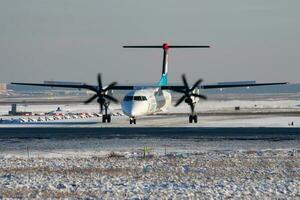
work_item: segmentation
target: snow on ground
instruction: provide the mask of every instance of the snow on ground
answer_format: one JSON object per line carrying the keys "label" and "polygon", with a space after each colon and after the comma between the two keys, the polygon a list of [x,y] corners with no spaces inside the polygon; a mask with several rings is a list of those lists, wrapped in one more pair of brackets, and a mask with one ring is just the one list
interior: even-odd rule
{"label": "snow on ground", "polygon": [[[236,107],[240,107],[241,110],[251,111],[273,111],[277,110],[281,111],[288,110],[286,111],[296,110],[300,111],[300,107],[298,105],[300,104],[300,100],[285,100],[276,99],[272,100],[229,100],[231,101],[225,100],[217,100],[219,101],[214,100],[200,101],[196,106],[196,111],[200,113],[203,113],[217,111],[233,111]],[[168,110],[167,112],[172,113],[186,113],[189,111],[189,107],[185,104],[181,104],[180,106],[176,107],[171,106]]]}
{"label": "snow on ground", "polygon": [[[200,113],[202,112],[215,111],[223,111],[234,110],[235,107],[238,106],[242,109],[247,109],[245,110],[253,109],[260,110],[265,111],[263,110],[277,109],[284,110],[282,109],[291,110],[300,110],[299,103],[300,105],[300,100],[285,100],[276,99],[272,100],[229,100],[231,101],[225,100],[217,100],[219,101],[213,100],[203,101],[199,102],[196,106],[196,111]],[[17,107],[18,111],[31,112],[49,112],[57,109],[59,106],[63,111],[68,112],[78,113],[83,112],[99,112],[99,105],[95,104],[90,104],[86,105],[82,104],[48,105],[22,105],[22,104]],[[189,113],[189,107],[184,104],[179,105],[181,106],[175,107],[171,106],[167,111],[167,113]],[[0,105],[0,115],[4,115],[8,113],[8,111],[12,108],[8,105]],[[121,106],[113,104],[109,107],[112,111],[116,110],[121,111]]]}
{"label": "snow on ground", "polygon": [[201,138],[189,138],[174,139],[171,134],[169,138],[155,137],[149,138],[145,137],[141,137],[119,138],[116,136],[110,139],[102,138],[83,138],[61,139],[57,138],[41,139],[22,139],[18,138],[0,139],[0,157],[10,158],[11,157],[27,157],[29,152],[30,157],[56,157],[73,156],[77,157],[88,156],[102,156],[112,151],[125,153],[126,152],[129,154],[136,151],[141,151],[145,146],[149,148],[151,153],[158,155],[163,155],[171,152],[186,153],[205,152],[214,150],[227,151],[227,150],[236,151],[254,150],[285,149],[300,149],[300,144],[299,140],[267,140],[263,139],[249,140],[245,139],[241,140],[235,139],[220,139],[211,137]]}
{"label": "snow on ground", "polygon": [[[99,105],[95,104],[90,104],[86,105],[82,104],[73,104],[67,105],[69,104],[64,104],[62,105],[59,104],[55,105],[17,105],[17,110],[21,112],[29,112],[44,113],[54,111],[59,107],[65,112],[67,113],[70,112],[76,113],[87,112],[91,113],[95,112],[99,112]],[[11,106],[7,105],[1,105],[0,108],[0,115],[3,115],[8,114],[8,111],[11,110]],[[120,107],[121,106],[112,104],[110,108],[113,110],[116,109],[120,109]]]}
{"label": "snow on ground", "polygon": [[[218,139],[214,140],[200,139],[144,138],[134,137],[129,139],[114,138],[110,139],[88,138],[74,139],[29,139],[13,138],[0,140],[0,198],[78,198],[111,199],[221,199],[227,198],[240,199],[300,199],[300,145],[299,140],[230,140]],[[145,151],[146,157],[142,156]]]}
{"label": "snow on ground", "polygon": [[[300,117],[296,115],[300,113],[299,101],[295,98],[287,99],[290,94],[280,97],[269,95],[267,99],[261,98],[262,97],[252,100],[243,99],[233,100],[214,100],[202,101],[197,104],[196,110],[199,114],[199,124],[189,124],[187,118],[184,114],[188,115],[189,109],[187,105],[183,104],[177,107],[171,106],[167,111],[159,113],[156,115],[137,118],[137,126],[188,126],[211,127],[284,127],[288,127],[293,121],[294,127],[300,127]],[[77,126],[91,126],[101,127],[104,126],[116,126],[118,127],[129,126],[128,117],[118,117],[112,116],[112,124],[101,124],[101,118],[77,119],[62,120],[46,122],[24,124],[20,126],[24,126],[39,126],[44,124],[48,126]],[[85,112],[90,113],[97,113],[99,110],[99,105],[95,104],[83,105],[85,104],[67,104],[65,105],[18,105],[18,111],[23,111],[39,113],[45,113],[56,110],[59,106],[64,113],[81,113]],[[120,105],[111,104],[110,108],[111,108],[112,113],[122,113]],[[10,106],[0,105],[0,115],[7,114],[10,109]],[[28,118],[25,116],[16,116],[12,117],[8,116],[2,116],[3,119],[11,119]],[[14,126],[19,126],[14,124],[0,124],[0,127]],[[235,111],[235,107],[239,106],[241,110]],[[254,114],[262,113],[259,115],[254,115]],[[224,114],[223,117],[219,113]],[[39,117],[31,117],[36,119]],[[286,115],[281,115],[282,112]]]}
{"label": "snow on ground", "polygon": [[[299,101],[294,99],[290,100],[284,99],[273,98],[266,100],[217,100],[202,101],[195,107],[200,116],[198,125],[188,124],[187,116],[183,116],[184,112],[188,116],[189,108],[187,105],[183,104],[177,107],[172,106],[166,111],[153,116],[141,117],[137,119],[138,124],[135,126],[179,126],[222,127],[243,127],[247,126],[252,127],[286,127],[293,122],[296,127],[300,127],[300,118],[296,115],[300,112]],[[44,113],[56,110],[59,106],[64,113],[81,113],[85,112],[90,113],[97,113],[99,108],[97,104],[91,104],[87,105],[81,104],[72,104],[68,105],[18,105],[18,111],[25,111],[39,113]],[[105,124],[91,125],[101,121],[101,118],[91,118],[89,119],[75,119],[55,121],[55,123],[51,122],[44,122],[38,123],[48,125],[52,124],[65,126],[69,124],[73,125],[77,123],[81,125],[85,123],[89,126],[113,126]],[[129,126],[128,117],[124,116],[125,117],[113,117],[112,124],[116,126]],[[7,114],[10,109],[10,106],[0,105],[0,115]],[[111,112],[116,113],[122,112],[120,105],[111,104]],[[2,119],[12,119],[26,118],[26,116],[20,116],[8,117],[3,116]],[[251,115],[251,114],[264,113],[268,114],[273,112],[277,115]],[[280,113],[291,113],[291,115],[282,116]],[[212,115],[215,113],[223,113],[225,116],[216,115]],[[233,110],[237,106],[241,107],[239,111]],[[203,116],[200,114],[206,114],[211,116]],[[0,127],[7,126],[0,123]],[[161,114],[169,116],[160,117]],[[249,114],[248,116],[242,115],[240,114]],[[12,127],[17,125],[8,125]]]}
{"label": "snow on ground", "polygon": [[274,150],[258,151],[252,150],[250,151],[213,151],[194,153],[186,153],[180,154],[172,153],[165,155],[149,155],[144,158],[139,154],[112,153],[104,156],[45,158],[41,157],[29,158],[6,158],[0,157],[0,198],[82,198],[105,199],[220,199],[228,198],[241,199],[300,199],[300,163],[297,155],[300,151],[284,150]]}
{"label": "snow on ground", "polygon": [[[198,116],[198,124],[190,124],[188,121],[188,115],[163,115],[165,116],[158,115],[148,116],[142,117],[137,119],[137,125],[130,125],[128,117],[124,116],[112,116],[112,123],[107,124],[101,122],[101,117],[95,117],[79,119],[67,119],[37,122],[20,123],[12,124],[10,123],[0,124],[0,128],[9,127],[278,127],[295,128],[300,127],[300,116],[290,115],[256,115],[251,114],[247,115],[226,115]],[[11,119],[11,117],[2,117],[2,119]],[[39,117],[30,117],[36,119]],[[17,117],[14,119],[18,119],[21,117]]]}

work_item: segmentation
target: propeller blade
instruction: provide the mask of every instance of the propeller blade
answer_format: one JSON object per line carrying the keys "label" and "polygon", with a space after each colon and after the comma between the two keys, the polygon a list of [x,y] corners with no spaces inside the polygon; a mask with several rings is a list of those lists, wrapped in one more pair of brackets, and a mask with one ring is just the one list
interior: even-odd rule
{"label": "propeller blade", "polygon": [[199,79],[193,86],[190,90],[191,91],[193,91],[197,86],[198,88],[199,83],[200,85],[203,80],[201,79]]}
{"label": "propeller blade", "polygon": [[182,74],[182,78],[185,88],[189,89],[189,87],[186,79],[185,74]]}
{"label": "propeller blade", "polygon": [[117,85],[117,82],[113,82],[110,84],[104,89],[102,90],[105,92],[109,90],[116,85]]}
{"label": "propeller blade", "polygon": [[192,96],[200,98],[206,100],[208,98],[206,96],[199,94],[193,94],[195,93],[191,94]]}
{"label": "propeller blade", "polygon": [[101,74],[99,73],[97,78],[98,82],[99,91],[100,90],[102,90],[102,83]]}
{"label": "propeller blade", "polygon": [[87,89],[92,91],[96,93],[97,93],[97,87],[89,85],[86,85]]}
{"label": "propeller blade", "polygon": [[96,93],[95,95],[94,95],[83,103],[87,104],[90,103],[96,99],[97,97]]}
{"label": "propeller blade", "polygon": [[176,102],[175,107],[182,103],[185,99],[187,97],[184,95]]}
{"label": "propeller blade", "polygon": [[117,99],[113,97],[108,95],[104,95],[104,98],[108,99],[116,103],[118,103],[118,100]]}

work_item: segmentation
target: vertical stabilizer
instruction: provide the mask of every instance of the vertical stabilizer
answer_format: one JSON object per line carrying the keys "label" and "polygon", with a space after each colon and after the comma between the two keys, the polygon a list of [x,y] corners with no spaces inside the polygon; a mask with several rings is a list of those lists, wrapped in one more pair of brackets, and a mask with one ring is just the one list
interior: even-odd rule
{"label": "vertical stabilizer", "polygon": [[162,46],[163,50],[163,58],[162,71],[162,75],[160,80],[158,84],[160,86],[166,86],[168,83],[168,75],[167,77],[168,69],[168,55],[169,45],[166,43],[165,42]]}
{"label": "vertical stabilizer", "polygon": [[163,53],[163,60],[162,71],[162,75],[160,80],[158,84],[160,86],[166,86],[168,83],[168,52],[169,48],[208,48],[211,46],[198,46],[174,45],[170,45],[167,43],[162,44],[164,45],[156,45],[138,46],[122,46],[125,48],[162,48],[164,52]]}
{"label": "vertical stabilizer", "polygon": [[166,86],[168,83],[168,79],[167,74],[162,74],[162,76],[158,84],[160,86]]}

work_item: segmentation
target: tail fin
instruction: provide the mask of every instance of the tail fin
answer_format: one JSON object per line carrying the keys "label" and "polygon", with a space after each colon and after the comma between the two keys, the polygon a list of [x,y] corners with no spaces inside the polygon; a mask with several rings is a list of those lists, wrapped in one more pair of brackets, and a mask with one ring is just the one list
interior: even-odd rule
{"label": "tail fin", "polygon": [[162,74],[161,78],[158,84],[160,86],[166,86],[168,83],[168,75],[167,77],[168,69],[168,53],[169,45],[166,43],[165,42],[162,46],[164,52],[163,55],[162,73]]}
{"label": "tail fin", "polygon": [[162,46],[160,45],[135,46],[123,46],[123,48],[162,48],[164,52],[163,57],[162,74],[161,78],[158,84],[160,86],[166,86],[168,83],[168,52],[169,48],[208,48],[211,46],[189,46],[183,45],[185,46],[175,45],[169,45],[168,43],[164,43]]}
{"label": "tail fin", "polygon": [[167,86],[168,82],[168,79],[167,74],[162,74],[162,76],[158,84],[158,86]]}

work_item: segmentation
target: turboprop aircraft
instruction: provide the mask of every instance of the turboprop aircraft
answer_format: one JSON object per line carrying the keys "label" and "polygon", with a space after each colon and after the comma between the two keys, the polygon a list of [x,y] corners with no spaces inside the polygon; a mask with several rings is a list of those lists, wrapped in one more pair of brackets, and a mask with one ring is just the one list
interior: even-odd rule
{"label": "turboprop aircraft", "polygon": [[102,118],[103,123],[111,123],[111,116],[108,112],[108,109],[110,102],[119,102],[116,98],[109,94],[109,91],[116,90],[130,90],[125,96],[121,103],[124,114],[128,116],[130,124],[136,124],[136,118],[141,116],[150,115],[154,113],[166,110],[172,104],[172,99],[170,91],[174,91],[183,94],[174,105],[177,106],[183,102],[187,103],[190,107],[189,123],[197,123],[198,120],[195,111],[195,105],[202,99],[206,100],[208,98],[200,93],[200,90],[221,88],[242,87],[262,86],[269,85],[287,84],[286,82],[268,83],[250,83],[230,84],[202,85],[202,79],[198,80],[190,87],[184,74],[182,76],[183,85],[172,86],[168,85],[168,51],[172,48],[210,48],[210,46],[188,46],[170,45],[166,43],[162,45],[140,46],[123,46],[123,48],[158,48],[163,49],[163,55],[162,74],[158,83],[150,86],[117,85],[117,82],[113,82],[106,86],[103,86],[102,81],[101,74],[98,74],[97,81],[98,79],[98,85],[79,84],[54,84],[24,83],[11,83],[18,85],[43,86],[52,87],[74,88],[90,90],[94,92],[94,95],[84,102],[86,104],[90,103],[96,99],[100,106],[100,112],[103,113]]}

